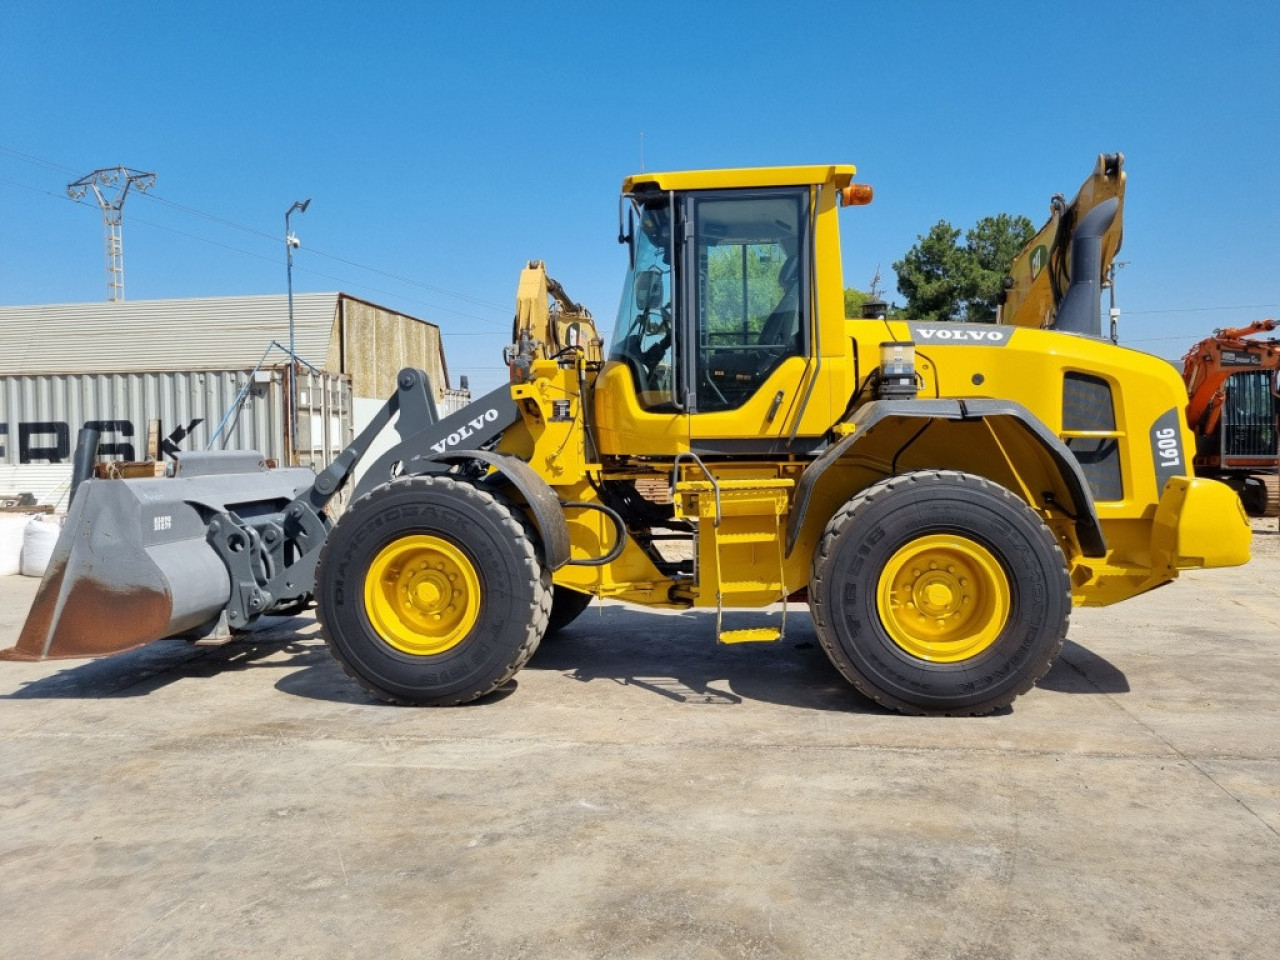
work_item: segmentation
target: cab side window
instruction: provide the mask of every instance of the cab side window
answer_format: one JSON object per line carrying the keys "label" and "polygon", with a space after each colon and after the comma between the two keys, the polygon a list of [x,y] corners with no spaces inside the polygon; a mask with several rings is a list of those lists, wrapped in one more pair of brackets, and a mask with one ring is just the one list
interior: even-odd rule
{"label": "cab side window", "polygon": [[804,223],[808,197],[805,190],[779,190],[729,198],[703,197],[695,200],[697,346],[695,355],[696,407],[700,413],[741,407],[778,365],[791,356],[803,355],[808,324],[808,270]]}

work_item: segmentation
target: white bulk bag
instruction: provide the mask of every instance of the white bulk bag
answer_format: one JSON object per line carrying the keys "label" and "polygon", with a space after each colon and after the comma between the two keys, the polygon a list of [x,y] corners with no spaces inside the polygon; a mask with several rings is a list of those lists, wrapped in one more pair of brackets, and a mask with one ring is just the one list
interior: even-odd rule
{"label": "white bulk bag", "polygon": [[29,518],[26,514],[0,514],[0,576],[15,575],[20,573],[24,531]]}
{"label": "white bulk bag", "polygon": [[61,529],[61,524],[57,518],[50,516],[36,516],[31,518],[24,528],[22,545],[21,572],[24,576],[39,577],[43,576]]}

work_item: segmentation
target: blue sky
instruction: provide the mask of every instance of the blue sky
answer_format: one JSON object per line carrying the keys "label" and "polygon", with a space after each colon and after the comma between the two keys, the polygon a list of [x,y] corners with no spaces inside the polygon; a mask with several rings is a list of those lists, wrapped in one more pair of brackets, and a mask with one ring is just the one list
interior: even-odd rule
{"label": "blue sky", "polygon": [[983,216],[1010,211],[1043,223],[1053,192],[1073,195],[1100,152],[1125,152],[1129,179],[1119,287],[1122,341],[1173,359],[1214,328],[1280,312],[1280,3],[1070,3],[607,3],[97,3],[8,0],[0,15],[0,305],[104,300],[105,278],[99,213],[65,200],[65,184],[99,167],[126,165],[158,174],[151,194],[129,196],[123,220],[128,299],[278,293],[284,291],[283,215],[294,200],[314,200],[292,223],[304,246],[295,256],[294,291],[342,290],[441,324],[451,375],[468,374],[474,390],[501,383],[518,270],[535,257],[609,328],[626,258],[615,242],[618,184],[644,161],[646,170],[851,161],[877,190],[874,204],[842,213],[846,283],[865,288],[878,266],[893,292],[891,265],[938,219],[966,229]]}

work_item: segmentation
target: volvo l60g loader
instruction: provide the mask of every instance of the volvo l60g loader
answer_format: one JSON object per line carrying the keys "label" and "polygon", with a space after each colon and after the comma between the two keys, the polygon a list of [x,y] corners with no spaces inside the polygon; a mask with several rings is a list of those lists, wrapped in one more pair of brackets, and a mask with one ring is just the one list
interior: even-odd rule
{"label": "volvo l60g loader", "polygon": [[[588,314],[533,262],[521,278],[508,385],[439,420],[423,373],[407,369],[382,412],[325,472],[265,469],[258,454],[180,454],[163,479],[84,481],[13,658],[84,656],[119,651],[161,638],[228,636],[263,614],[298,609],[313,597],[329,650],[346,671],[375,696],[404,704],[451,705],[484,696],[519,671],[547,632],[565,625],[596,596],[659,608],[715,610],[720,642],[770,642],[781,633],[776,614],[750,629],[722,630],[719,611],[807,600],[819,640],[837,669],[864,695],[903,713],[981,715],[1011,702],[1047,671],[1062,646],[1072,604],[1113,604],[1173,580],[1182,569],[1246,562],[1250,530],[1231,489],[1191,474],[1182,382],[1169,364],[1098,337],[1103,237],[1115,229],[1115,196],[1072,222],[1058,271],[1071,282],[1045,302],[1043,330],[1025,325],[926,324],[845,318],[838,217],[872,197],[847,165],[638,174],[623,181],[619,235],[629,259],[620,310],[606,346]],[[400,442],[369,466],[336,524],[325,509],[379,429],[393,425]],[[1122,177],[1116,158],[1105,158],[1095,178]]]}

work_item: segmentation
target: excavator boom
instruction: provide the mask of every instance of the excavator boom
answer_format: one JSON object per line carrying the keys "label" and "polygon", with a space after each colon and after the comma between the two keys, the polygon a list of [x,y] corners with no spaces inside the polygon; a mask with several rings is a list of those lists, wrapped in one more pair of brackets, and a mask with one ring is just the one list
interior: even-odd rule
{"label": "excavator boom", "polygon": [[1050,219],[1025,246],[1012,264],[999,315],[999,323],[1025,327],[1070,329],[1071,325],[1062,323],[1063,304],[1074,277],[1076,254],[1074,241],[1092,212],[1095,241],[1098,247],[1100,276],[1090,278],[1096,291],[1108,279],[1110,267],[1122,243],[1123,202],[1126,183],[1123,154],[1100,154],[1093,171],[1070,203],[1059,193],[1050,202]]}

